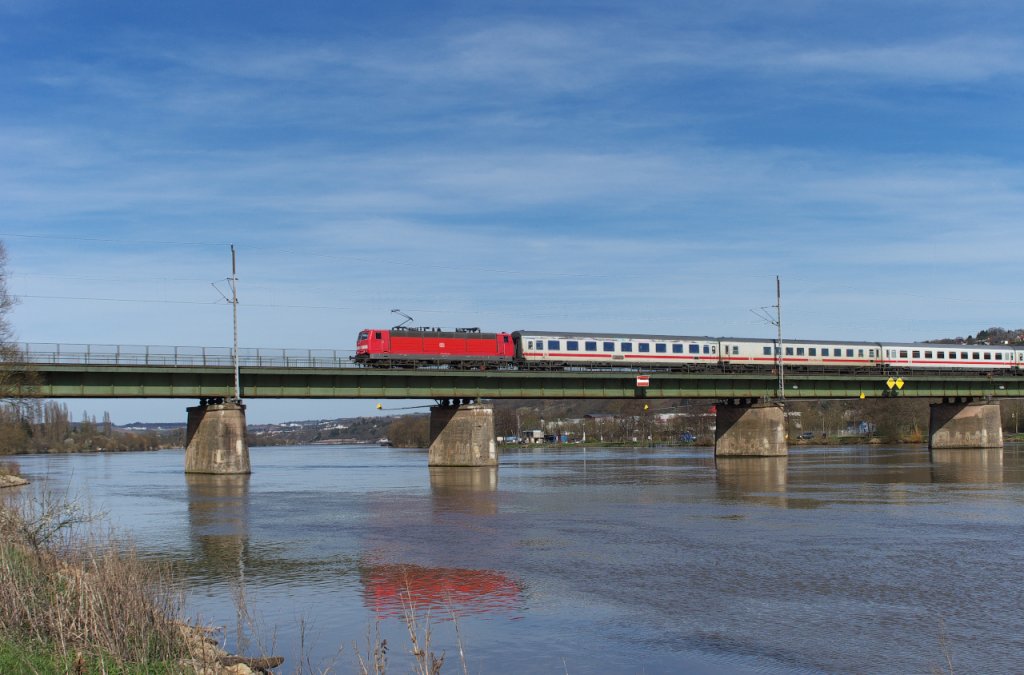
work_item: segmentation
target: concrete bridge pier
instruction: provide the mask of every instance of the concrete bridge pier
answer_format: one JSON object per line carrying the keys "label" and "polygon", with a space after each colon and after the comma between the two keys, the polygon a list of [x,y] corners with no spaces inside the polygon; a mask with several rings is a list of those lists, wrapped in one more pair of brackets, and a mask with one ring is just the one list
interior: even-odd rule
{"label": "concrete bridge pier", "polygon": [[461,402],[457,400],[453,402],[446,401],[431,408],[428,466],[498,466],[498,457],[494,427],[493,404]]}
{"label": "concrete bridge pier", "polygon": [[716,457],[730,456],[773,457],[787,456],[786,425],[783,404],[771,402],[731,401],[721,403],[717,406],[715,452]]}
{"label": "concrete bridge pier", "polygon": [[1003,448],[1003,439],[999,404],[989,401],[977,401],[956,399],[952,402],[946,399],[941,403],[930,404],[929,450],[978,449]]}
{"label": "concrete bridge pier", "polygon": [[251,474],[251,467],[246,435],[245,406],[239,402],[227,401],[220,399],[201,399],[200,405],[188,408],[185,465],[185,473],[214,474]]}

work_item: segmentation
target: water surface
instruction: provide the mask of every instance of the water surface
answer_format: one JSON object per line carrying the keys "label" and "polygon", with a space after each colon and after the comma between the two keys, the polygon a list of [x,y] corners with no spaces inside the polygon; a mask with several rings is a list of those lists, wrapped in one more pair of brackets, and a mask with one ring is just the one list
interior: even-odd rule
{"label": "water surface", "polygon": [[175,561],[190,580],[189,613],[224,628],[228,645],[253,654],[263,648],[288,658],[283,673],[295,668],[300,653],[314,664],[356,673],[354,651],[365,651],[367,631],[377,624],[391,647],[391,670],[402,673],[410,662],[404,615],[411,601],[422,621],[428,614],[435,649],[448,652],[444,672],[459,672],[456,627],[472,673],[930,672],[945,667],[947,655],[962,672],[1014,672],[1024,656],[1024,508],[1024,451],[1012,445],[1001,451],[935,451],[917,447],[794,448],[787,459],[718,459],[705,448],[516,450],[504,453],[499,469],[428,469],[424,451],[360,446],[252,448],[252,477],[185,476],[183,452],[17,457],[24,476],[79,494],[133,536],[144,555]]}

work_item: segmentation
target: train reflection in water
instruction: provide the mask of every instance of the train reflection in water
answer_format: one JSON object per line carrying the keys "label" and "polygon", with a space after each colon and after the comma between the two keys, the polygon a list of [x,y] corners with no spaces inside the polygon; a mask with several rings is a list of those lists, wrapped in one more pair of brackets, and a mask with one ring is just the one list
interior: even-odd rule
{"label": "train reflection in water", "polygon": [[[496,611],[515,612],[521,609],[522,588],[519,582],[499,571],[446,567],[435,567],[412,564],[374,562],[360,566],[363,602],[380,618],[403,618],[409,611],[419,615],[426,613],[443,620],[453,613],[457,615],[491,613]],[[498,467],[429,467],[430,489],[434,518],[444,520],[451,514],[461,514],[475,517],[488,517],[498,514],[497,490],[498,484]],[[441,538],[447,548],[459,548],[463,533],[472,539],[476,534],[456,527]]]}
{"label": "train reflection in water", "polygon": [[451,612],[458,614],[477,614],[490,613],[498,610],[511,611],[520,609],[522,588],[519,583],[504,574],[496,571],[435,567],[401,564],[381,564],[367,566],[361,572],[362,590],[365,605],[374,611],[378,618],[403,617],[410,612],[421,614],[427,612],[443,620]]}

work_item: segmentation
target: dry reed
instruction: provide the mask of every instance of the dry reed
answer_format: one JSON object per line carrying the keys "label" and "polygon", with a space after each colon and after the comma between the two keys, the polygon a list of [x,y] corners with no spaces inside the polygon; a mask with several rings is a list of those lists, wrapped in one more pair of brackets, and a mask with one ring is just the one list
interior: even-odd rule
{"label": "dry reed", "polygon": [[111,530],[101,531],[94,527],[94,518],[66,495],[40,492],[34,497],[21,502],[0,503],[0,630],[0,638],[48,650],[64,663],[81,663],[84,657],[107,671],[107,664],[136,666],[175,663],[196,654],[196,633],[183,627],[181,593],[166,565],[140,560],[132,544],[117,538]]}

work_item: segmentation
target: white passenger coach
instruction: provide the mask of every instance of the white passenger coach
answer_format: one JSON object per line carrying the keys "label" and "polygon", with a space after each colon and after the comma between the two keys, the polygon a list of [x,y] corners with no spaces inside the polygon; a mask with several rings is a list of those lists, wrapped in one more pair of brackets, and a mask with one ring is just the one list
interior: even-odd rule
{"label": "white passenger coach", "polygon": [[708,368],[719,364],[719,342],[717,338],[703,337],[649,335],[602,333],[580,333],[533,331],[518,331],[513,333],[519,357],[528,364],[551,367],[578,364],[582,366],[633,366],[637,365],[684,370]]}
{"label": "white passenger coach", "polygon": [[[606,333],[524,331],[513,332],[517,361],[537,368],[586,367],[641,367],[653,369],[702,370],[717,368],[734,371],[754,371],[774,368],[779,360],[777,340],[768,339],[734,338]],[[891,343],[815,340],[783,340],[781,357],[785,367],[810,371],[824,371],[879,368],[895,370],[930,371],[966,370],[991,372],[1024,370],[1024,347],[927,343]]]}

